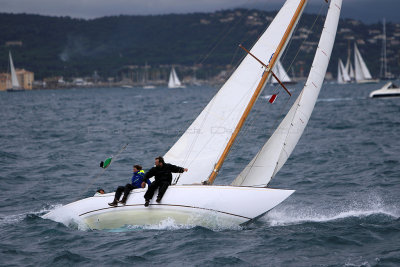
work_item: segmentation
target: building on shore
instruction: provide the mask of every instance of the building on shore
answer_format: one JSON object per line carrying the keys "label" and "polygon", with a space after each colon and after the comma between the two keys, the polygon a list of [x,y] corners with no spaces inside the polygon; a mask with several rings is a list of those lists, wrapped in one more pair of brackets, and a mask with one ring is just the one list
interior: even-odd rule
{"label": "building on shore", "polygon": [[[20,85],[23,89],[28,90],[32,90],[32,86],[34,81],[34,73],[30,71],[28,71],[24,69],[17,69],[16,72],[17,78]],[[0,73],[0,91],[4,91],[11,87],[11,78],[9,73]]]}

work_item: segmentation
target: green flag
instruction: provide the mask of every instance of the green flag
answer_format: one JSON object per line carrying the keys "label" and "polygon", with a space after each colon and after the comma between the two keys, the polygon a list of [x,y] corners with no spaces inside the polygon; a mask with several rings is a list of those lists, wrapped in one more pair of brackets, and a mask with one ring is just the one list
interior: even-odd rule
{"label": "green flag", "polygon": [[107,158],[104,162],[102,160],[100,163],[100,167],[104,168],[105,169],[111,164],[112,158],[113,157],[111,157]]}

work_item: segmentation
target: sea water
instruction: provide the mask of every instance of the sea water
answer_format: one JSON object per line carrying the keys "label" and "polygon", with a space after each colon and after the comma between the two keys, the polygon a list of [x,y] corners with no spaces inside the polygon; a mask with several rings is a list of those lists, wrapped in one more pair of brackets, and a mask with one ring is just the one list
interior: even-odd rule
{"label": "sea water", "polygon": [[[294,194],[266,215],[248,224],[228,228],[221,226],[206,228],[193,225],[180,225],[171,220],[166,220],[156,225],[139,226],[129,225],[120,229],[92,231],[72,219],[61,224],[41,217],[57,207],[94,194],[99,187],[111,192],[130,181],[132,165],[139,164],[149,170],[156,156],[165,154],[219,89],[205,86],[180,89],[103,88],[29,91],[14,93],[0,93],[0,255],[0,266],[123,266],[127,265],[150,266],[158,265],[181,266],[400,266],[400,98],[382,99],[368,99],[370,91],[380,88],[381,84],[347,85],[324,84],[308,126],[290,158],[271,183],[270,187],[297,190]],[[288,99],[282,89],[268,86],[259,100],[224,165],[215,184],[229,184],[251,159],[273,131],[295,98]],[[98,163],[110,156],[115,157],[112,164],[103,175]],[[278,98],[274,104],[268,103],[268,96],[278,91]],[[297,95],[302,88],[301,84],[288,87]]]}

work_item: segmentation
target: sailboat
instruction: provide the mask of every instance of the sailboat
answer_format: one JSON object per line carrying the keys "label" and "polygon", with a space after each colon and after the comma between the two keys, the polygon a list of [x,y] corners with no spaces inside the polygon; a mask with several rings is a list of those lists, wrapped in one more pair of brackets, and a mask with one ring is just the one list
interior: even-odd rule
{"label": "sailboat", "polygon": [[168,87],[169,88],[185,88],[184,84],[183,86],[177,75],[174,67],[172,67],[169,78]]}
{"label": "sailboat", "polygon": [[[273,68],[273,71],[282,83],[287,84],[293,84],[296,83],[292,81],[292,80],[285,70],[280,60],[279,59]],[[270,80],[272,84],[276,84],[279,82],[273,77],[271,77],[271,80]]]}
{"label": "sailboat", "polygon": [[7,82],[7,91],[9,92],[13,92],[24,91],[24,90],[20,85],[17,77],[12,58],[11,51],[9,51],[9,55],[10,71],[11,75],[10,73],[11,78],[10,81]]}
{"label": "sailboat", "polygon": [[338,66],[337,83],[339,84],[343,84],[347,83],[351,81],[351,79],[341,59],[340,58],[338,62]]}
{"label": "sailboat", "polygon": [[[295,190],[269,188],[268,184],[282,167],[292,152],[303,132],[314,107],[326,73],[334,42],[341,8],[342,0],[332,0],[329,9],[317,49],[308,78],[302,91],[279,126],[262,148],[230,185],[213,185],[216,178],[229,151],[254,104],[264,88],[269,77],[272,73],[272,68],[278,61],[290,38],[308,0],[287,0],[267,29],[257,41],[228,80],[211,100],[186,131],[164,156],[166,162],[186,167],[189,171],[174,177],[173,183],[168,189],[161,202],[157,204],[153,199],[148,207],[143,207],[145,189],[135,189],[131,193],[125,206],[111,207],[106,204],[114,199],[114,193],[90,197],[56,208],[42,217],[65,223],[77,220],[92,229],[109,229],[122,227],[126,225],[145,225],[158,224],[165,220],[174,220],[177,224],[194,225],[209,225],[216,221],[218,226],[242,224],[259,217],[271,210],[291,195]],[[270,59],[267,66],[262,61]]]}
{"label": "sailboat", "polygon": [[355,79],[357,83],[374,83],[378,82],[378,80],[374,80],[371,75],[366,64],[361,55],[358,48],[356,43],[354,43],[354,52],[355,72]]}

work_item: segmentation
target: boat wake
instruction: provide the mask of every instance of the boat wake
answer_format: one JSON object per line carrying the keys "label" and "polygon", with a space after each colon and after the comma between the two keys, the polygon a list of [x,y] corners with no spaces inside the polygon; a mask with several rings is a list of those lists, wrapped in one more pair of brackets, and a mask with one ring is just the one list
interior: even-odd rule
{"label": "boat wake", "polygon": [[[346,98],[325,98],[317,99],[317,102],[335,102],[352,101],[356,99],[356,98],[348,97]],[[359,99],[365,99],[363,98],[357,98]]]}
{"label": "boat wake", "polygon": [[260,219],[262,221],[267,223],[272,226],[280,226],[295,225],[312,222],[320,223],[357,218],[360,219],[372,219],[378,216],[378,221],[396,220],[400,218],[400,211],[398,206],[394,206],[386,205],[378,200],[377,202],[371,203],[370,201],[362,202],[355,202],[340,208],[303,207],[300,207],[296,205],[282,207],[279,209],[273,210]]}

